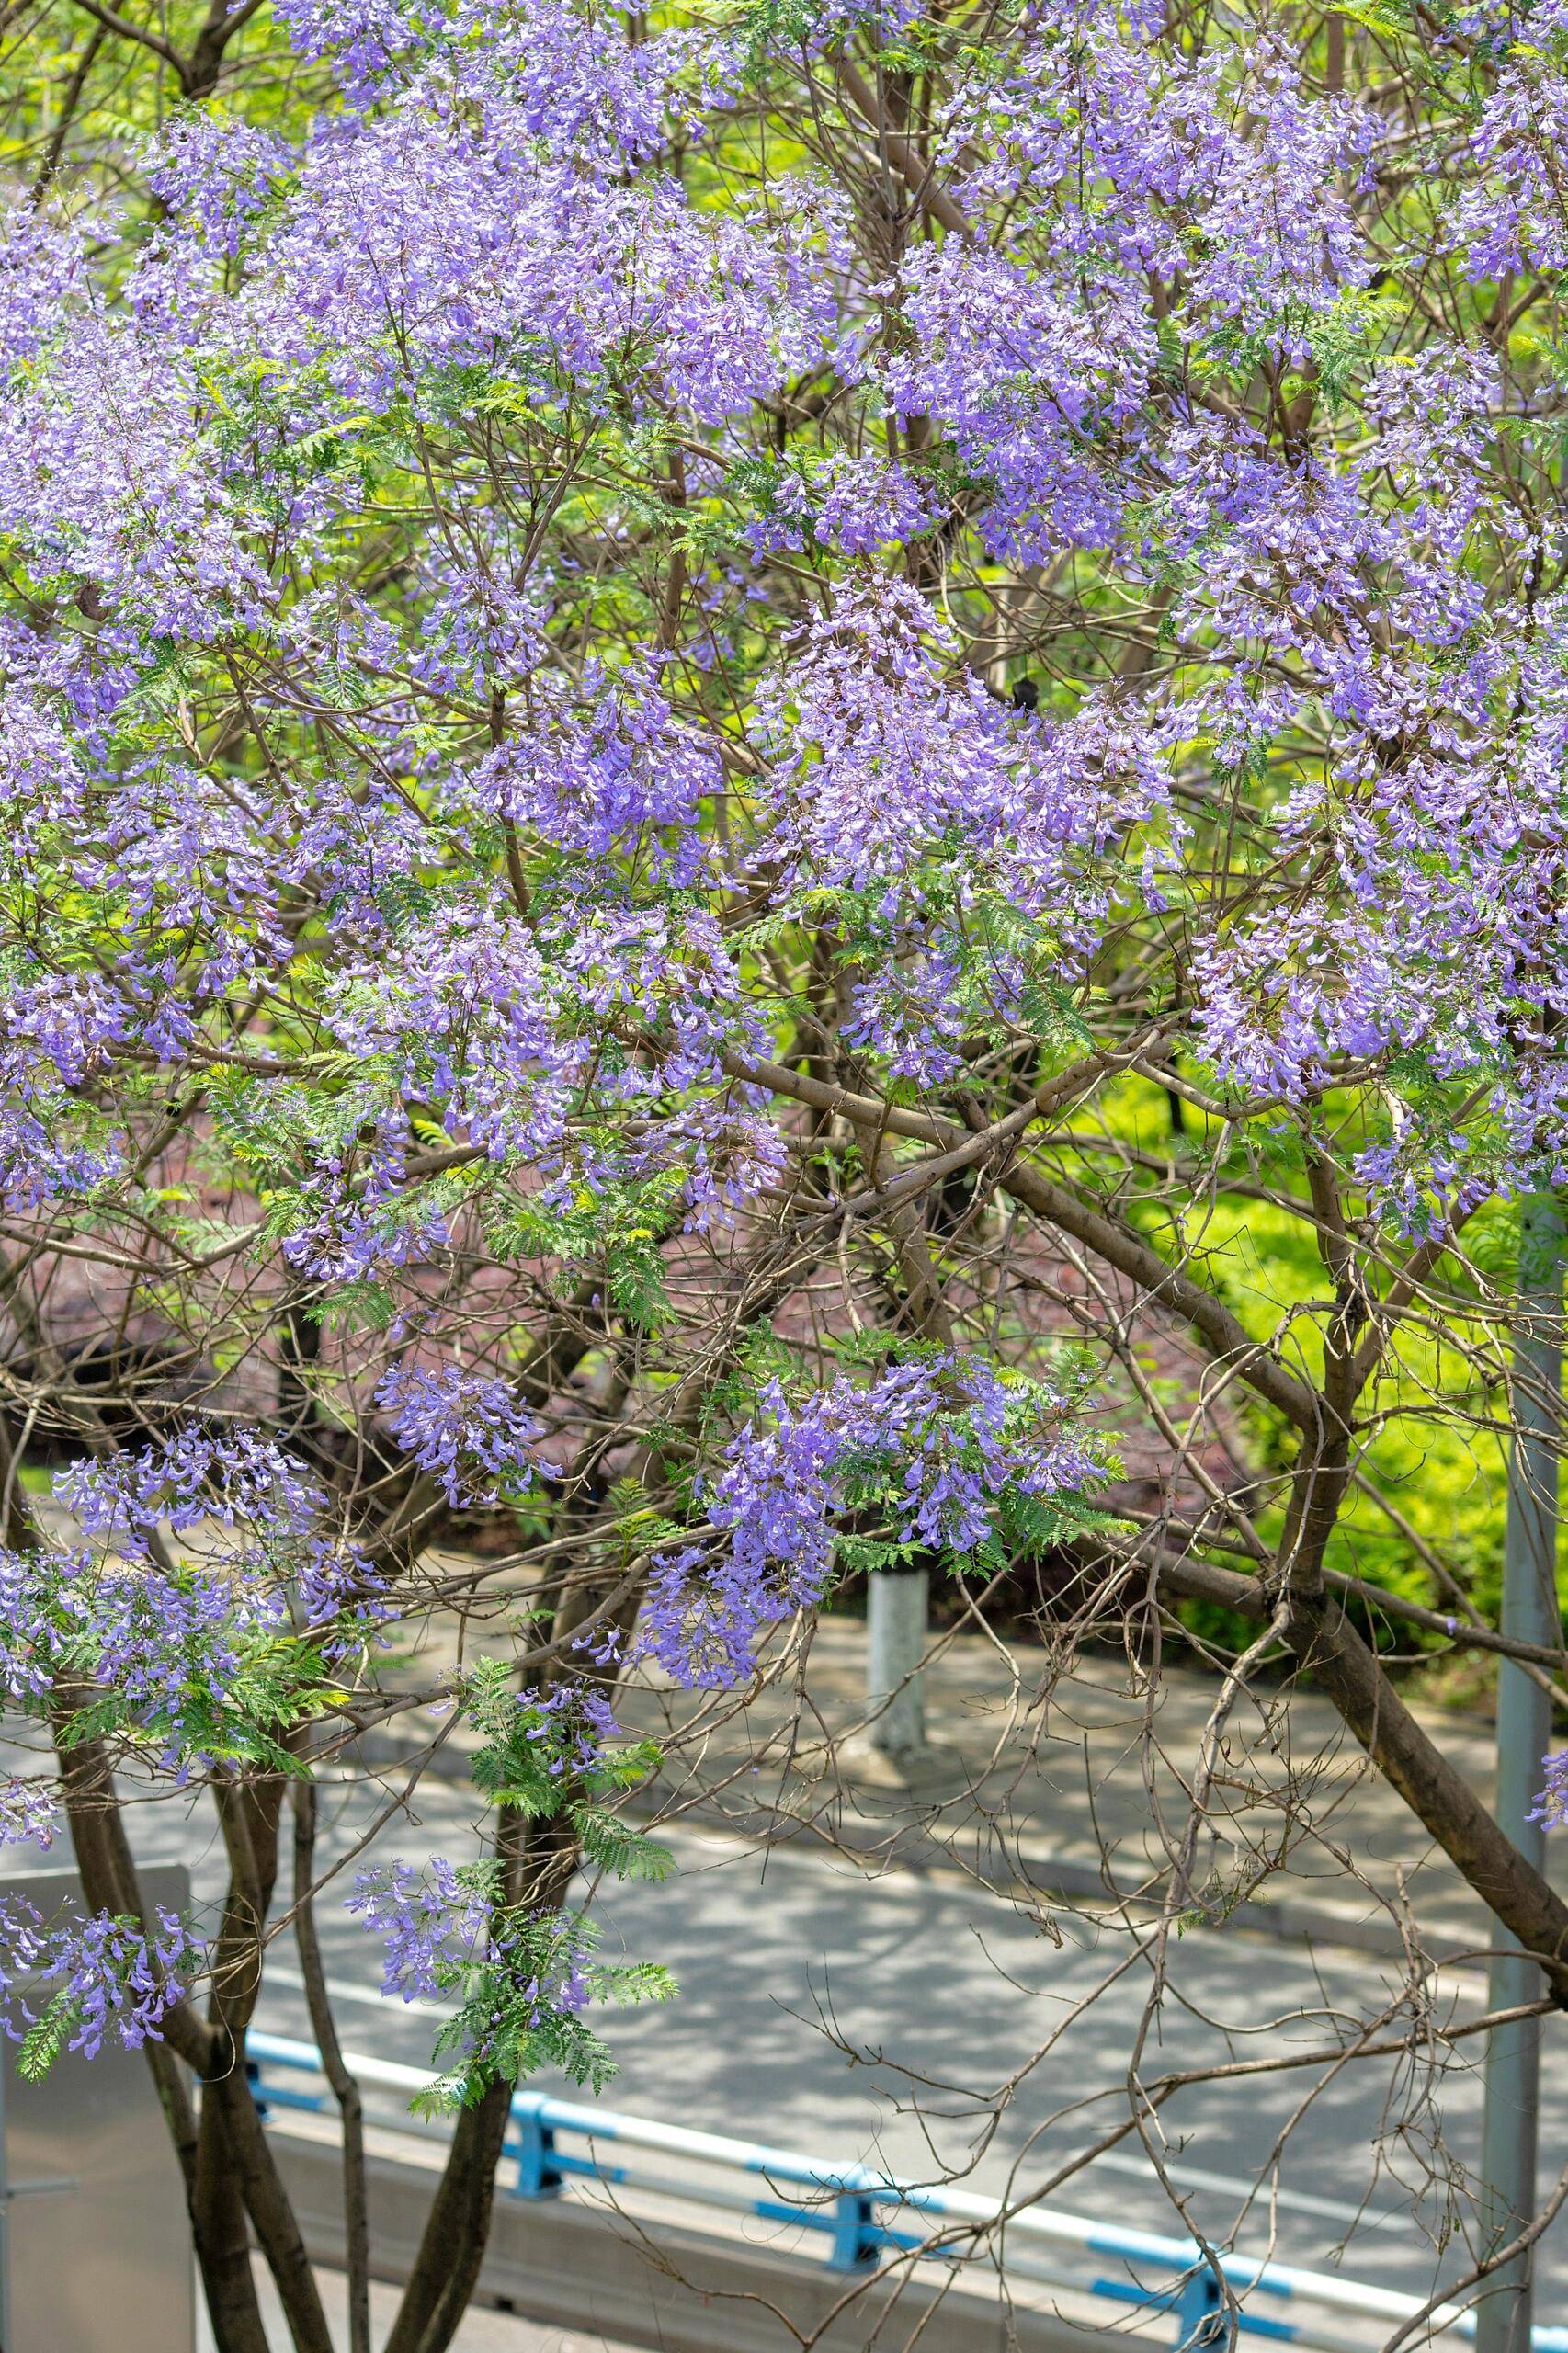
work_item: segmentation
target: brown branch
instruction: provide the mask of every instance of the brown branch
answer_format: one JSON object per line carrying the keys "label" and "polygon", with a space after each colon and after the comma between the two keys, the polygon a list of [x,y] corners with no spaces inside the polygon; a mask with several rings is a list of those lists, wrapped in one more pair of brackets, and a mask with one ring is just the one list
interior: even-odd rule
{"label": "brown branch", "polygon": [[[1517,1852],[1471,1785],[1417,1722],[1334,1596],[1291,1594],[1282,1631],[1285,1642],[1332,1702],[1364,1750],[1494,1915],[1543,1966],[1556,2005],[1568,2008],[1568,1905]],[[1266,1622],[1273,1612],[1270,1599],[1259,1581],[1192,1558],[1162,1554],[1157,1571],[1160,1586],[1179,1595],[1217,1602],[1254,1622]]]}
{"label": "brown branch", "polygon": [[88,76],[108,35],[102,25],[96,27],[72,74],[62,100],[60,116],[28,197],[28,209],[37,210],[49,188],[60,164],[67,138]]}
{"label": "brown branch", "polygon": [[230,10],[225,0],[213,0],[198,36],[183,80],[185,95],[195,100],[210,96],[218,84],[228,45],[258,11],[263,0],[241,0],[241,5]]}
{"label": "brown branch", "polygon": [[[1025,1161],[1013,1161],[998,1180],[1020,1205],[1069,1233],[1190,1324],[1210,1352],[1302,1431],[1316,1436],[1322,1411],[1313,1391],[1251,1335],[1219,1299],[1175,1267],[1143,1238]],[[733,1076],[844,1117],[858,1127],[872,1126],[951,1149],[966,1136],[965,1127],[954,1120],[887,1104],[778,1064],[726,1052],[722,1066]],[[971,1139],[976,1129],[988,1150],[994,1141],[977,1108],[969,1107]]]}
{"label": "brown branch", "polygon": [[1031,1164],[1019,1162],[1006,1169],[1000,1182],[1020,1204],[1067,1233],[1141,1287],[1151,1302],[1166,1306],[1191,1326],[1216,1361],[1233,1368],[1239,1378],[1303,1432],[1316,1434],[1320,1408],[1313,1390],[1280,1362],[1267,1345],[1256,1341],[1216,1296],[1179,1271],[1138,1233],[1046,1176]]}
{"label": "brown branch", "polygon": [[180,83],[182,93],[187,90],[187,70],[186,62],[173,45],[153,28],[138,27],[99,0],[74,0],[74,5],[82,9],[103,29],[150,51],[173,70]]}
{"label": "brown branch", "polygon": [[880,146],[904,182],[913,204],[955,235],[970,241],[975,234],[960,208],[940,185],[933,167],[906,137],[890,126],[871,87],[842,51],[835,61],[838,84],[854,108],[877,131]]}
{"label": "brown branch", "polygon": [[184,98],[199,101],[211,95],[220,78],[226,51],[233,37],[257,14],[262,0],[245,0],[231,12],[222,0],[213,0],[188,58],[182,56],[173,44],[153,28],[137,25],[101,0],[72,0],[103,30],[148,50],[175,73]]}
{"label": "brown branch", "polygon": [[349,2329],[349,2353],[370,2353],[369,2282],[369,2238],[362,2100],[358,2082],[346,2063],[327,1989],[314,1918],[313,1884],[318,1790],[313,1779],[300,1779],[293,1785],[295,1937],[312,2029],[322,2060],[324,2073],[338,2105],[342,2123],[346,2261]]}
{"label": "brown branch", "polygon": [[220,1771],[214,1778],[214,1797],[230,1867],[230,1879],[213,1955],[210,2015],[214,2055],[204,2078],[198,2142],[199,2186],[226,2201],[237,2185],[284,2309],[296,2353],[333,2353],[331,2335],[300,2225],[287,2197],[244,2064],[245,2036],[260,1994],[266,1925],[277,1878],[278,1834],[283,1787],[280,1775]]}

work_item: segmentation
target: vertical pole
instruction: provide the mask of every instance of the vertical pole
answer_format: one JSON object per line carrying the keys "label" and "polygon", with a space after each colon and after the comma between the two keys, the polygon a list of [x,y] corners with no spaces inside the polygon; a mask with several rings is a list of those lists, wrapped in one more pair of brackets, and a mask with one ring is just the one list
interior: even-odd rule
{"label": "vertical pole", "polygon": [[875,2268],[879,2260],[881,2243],[877,2222],[874,2199],[859,2187],[845,2186],[835,2200],[828,2268],[840,2271],[854,2271]]}
{"label": "vertical pole", "polygon": [[0,2353],[14,2343],[11,2304],[12,2234],[11,2222],[11,2165],[6,2136],[6,2073],[11,2063],[8,2052],[0,2067]]}
{"label": "vertical pole", "polygon": [[[1512,1427],[1501,1630],[1513,1639],[1551,1647],[1561,1639],[1555,1571],[1562,1375],[1562,1222],[1555,1201],[1539,1195],[1525,1203],[1521,1231],[1517,1327],[1514,1342],[1511,1400]],[[1483,2245],[1493,2249],[1516,2235],[1535,2212],[1540,2022],[1531,2018],[1493,2029],[1486,2052],[1482,2182]],[[1551,1733],[1551,1699],[1518,1663],[1499,1661],[1496,1724],[1498,1825],[1538,1871],[1544,1866],[1544,1825],[1529,1818],[1539,1795]],[[1528,2353],[1531,2343],[1533,2264],[1527,2254],[1488,2278],[1477,2304],[1476,2353]],[[1540,1972],[1518,1949],[1502,1949],[1489,1966],[1489,2007],[1510,2008],[1540,1998]],[[1493,1941],[1505,1949],[1516,1941],[1494,1923]]]}
{"label": "vertical pole", "polygon": [[904,1762],[925,1756],[927,1749],[921,1664],[926,1642],[929,1591],[928,1570],[923,1567],[873,1572],[868,1578],[867,1699],[872,1715],[869,1736],[873,1746],[894,1761]]}
{"label": "vertical pole", "polygon": [[1221,2292],[1218,2279],[1209,2264],[1202,2264],[1187,2277],[1174,2308],[1176,2324],[1176,2353],[1201,2353],[1202,2348],[1221,2347],[1230,2332],[1221,2311]]}
{"label": "vertical pole", "polygon": [[512,2120],[516,2131],[508,2136],[508,2144],[517,2159],[513,2194],[521,2199],[547,2199],[561,2195],[563,2177],[557,2162],[554,2130],[543,2119],[544,2100],[539,2096],[524,2093],[514,2096]]}

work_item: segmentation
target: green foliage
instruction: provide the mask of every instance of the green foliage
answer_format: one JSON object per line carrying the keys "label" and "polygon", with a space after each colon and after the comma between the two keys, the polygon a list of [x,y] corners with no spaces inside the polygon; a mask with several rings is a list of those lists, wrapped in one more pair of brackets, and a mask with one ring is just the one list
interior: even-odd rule
{"label": "green foliage", "polygon": [[1401,325],[1405,307],[1399,299],[1350,288],[1328,311],[1308,314],[1307,326],[1308,340],[1323,396],[1333,409],[1344,400],[1354,380]]}
{"label": "green foliage", "polygon": [[656,1772],[663,1759],[657,1745],[648,1739],[604,1745],[576,1687],[560,1683],[550,1695],[517,1691],[515,1676],[504,1659],[483,1659],[469,1669],[461,1701],[467,1718],[483,1736],[471,1767],[474,1786],[493,1803],[540,1822],[565,1816],[589,1860],[617,1878],[657,1882],[675,1867],[669,1851],[627,1824],[601,1802],[628,1792]]}
{"label": "green foliage", "polygon": [[576,1801],[570,1807],[570,1819],[586,1863],[617,1880],[653,1884],[668,1879],[675,1868],[675,1859],[668,1848],[635,1830],[622,1816],[588,1801]]}
{"label": "green foliage", "polygon": [[68,1987],[61,1987],[51,1995],[40,2016],[26,2032],[17,2053],[17,2073],[28,2082],[40,2082],[48,2074],[82,2021],[83,2010],[82,1999]]}
{"label": "green foliage", "polygon": [[619,1312],[641,1329],[656,1333],[670,1313],[662,1246],[677,1220],[684,1180],[681,1170],[665,1168],[643,1181],[605,1186],[597,1191],[581,1190],[569,1204],[498,1188],[479,1203],[490,1247],[502,1260],[546,1259],[566,1268],[599,1266]]}
{"label": "green foliage", "polygon": [[671,1972],[651,1963],[603,1963],[591,1958],[601,1938],[597,1924],[581,1914],[508,1911],[495,1915],[487,1959],[461,1972],[464,1992],[460,2008],[443,2024],[434,2050],[437,2060],[449,2062],[436,2081],[416,2094],[410,2107],[416,2115],[435,2116],[476,2103],[492,2085],[523,2081],[545,2065],[558,2068],[572,2083],[599,2093],[617,2070],[613,2053],[579,2012],[587,2002],[625,2006],[670,2000],[679,1989]]}

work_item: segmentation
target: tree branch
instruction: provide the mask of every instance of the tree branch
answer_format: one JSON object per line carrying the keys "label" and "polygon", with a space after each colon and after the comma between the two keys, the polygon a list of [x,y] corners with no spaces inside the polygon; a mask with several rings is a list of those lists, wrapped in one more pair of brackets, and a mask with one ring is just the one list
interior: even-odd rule
{"label": "tree branch", "polygon": [[[1333,1595],[1290,1595],[1283,1638],[1387,1780],[1396,1790],[1488,1908],[1542,1967],[1557,2006],[1568,2008],[1568,1905],[1515,1849],[1476,1792],[1416,1722]],[[1254,1622],[1267,1622],[1272,1614],[1271,1601],[1259,1581],[1195,1559],[1164,1554],[1158,1560],[1158,1583],[1172,1593],[1220,1603]],[[1112,1550],[1098,1536],[1085,1544]]]}
{"label": "tree branch", "polygon": [[846,56],[840,51],[834,63],[840,86],[857,111],[877,131],[880,146],[903,178],[914,204],[955,235],[971,241],[975,234],[960,208],[941,186],[931,165],[904,136],[889,126],[874,92]]}

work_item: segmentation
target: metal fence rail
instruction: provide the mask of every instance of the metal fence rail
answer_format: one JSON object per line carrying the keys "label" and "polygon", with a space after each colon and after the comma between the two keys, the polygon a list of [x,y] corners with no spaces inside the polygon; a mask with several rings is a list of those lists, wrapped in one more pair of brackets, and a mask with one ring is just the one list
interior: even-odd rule
{"label": "metal fence rail", "polygon": [[[574,2178],[647,2191],[685,2205],[723,2210],[786,2227],[821,2242],[825,2267],[846,2273],[873,2269],[886,2252],[951,2267],[961,2264],[983,2233],[1000,2252],[1007,2274],[1168,2318],[1168,2344],[1190,2352],[1223,2342],[1221,2290],[1195,2243],[1117,2228],[1039,2205],[1011,2212],[1002,2202],[974,2193],[912,2184],[853,2162],[839,2163],[522,2091],[512,2102],[502,2193],[527,2200],[557,2197]],[[1239,2327],[1244,2338],[1303,2348],[1301,2353],[1345,2353],[1344,2321],[1398,2323],[1421,2309],[1416,2297],[1283,2265],[1224,2254],[1218,2260],[1228,2285],[1245,2299]],[[335,2105],[322,2075],[319,2052],[310,2043],[254,2032],[248,2041],[251,2075],[261,2112],[291,2109],[335,2116]],[[373,2115],[376,2124],[428,2140],[440,2130],[409,2116],[405,2102],[432,2080],[427,2072],[353,2053],[345,2055],[364,2093],[397,2095],[396,2111]],[[1447,2305],[1434,2313],[1420,2342],[1458,2346],[1475,2337],[1475,2315]],[[1536,2328],[1533,2353],[1568,2353],[1568,2327]]]}

